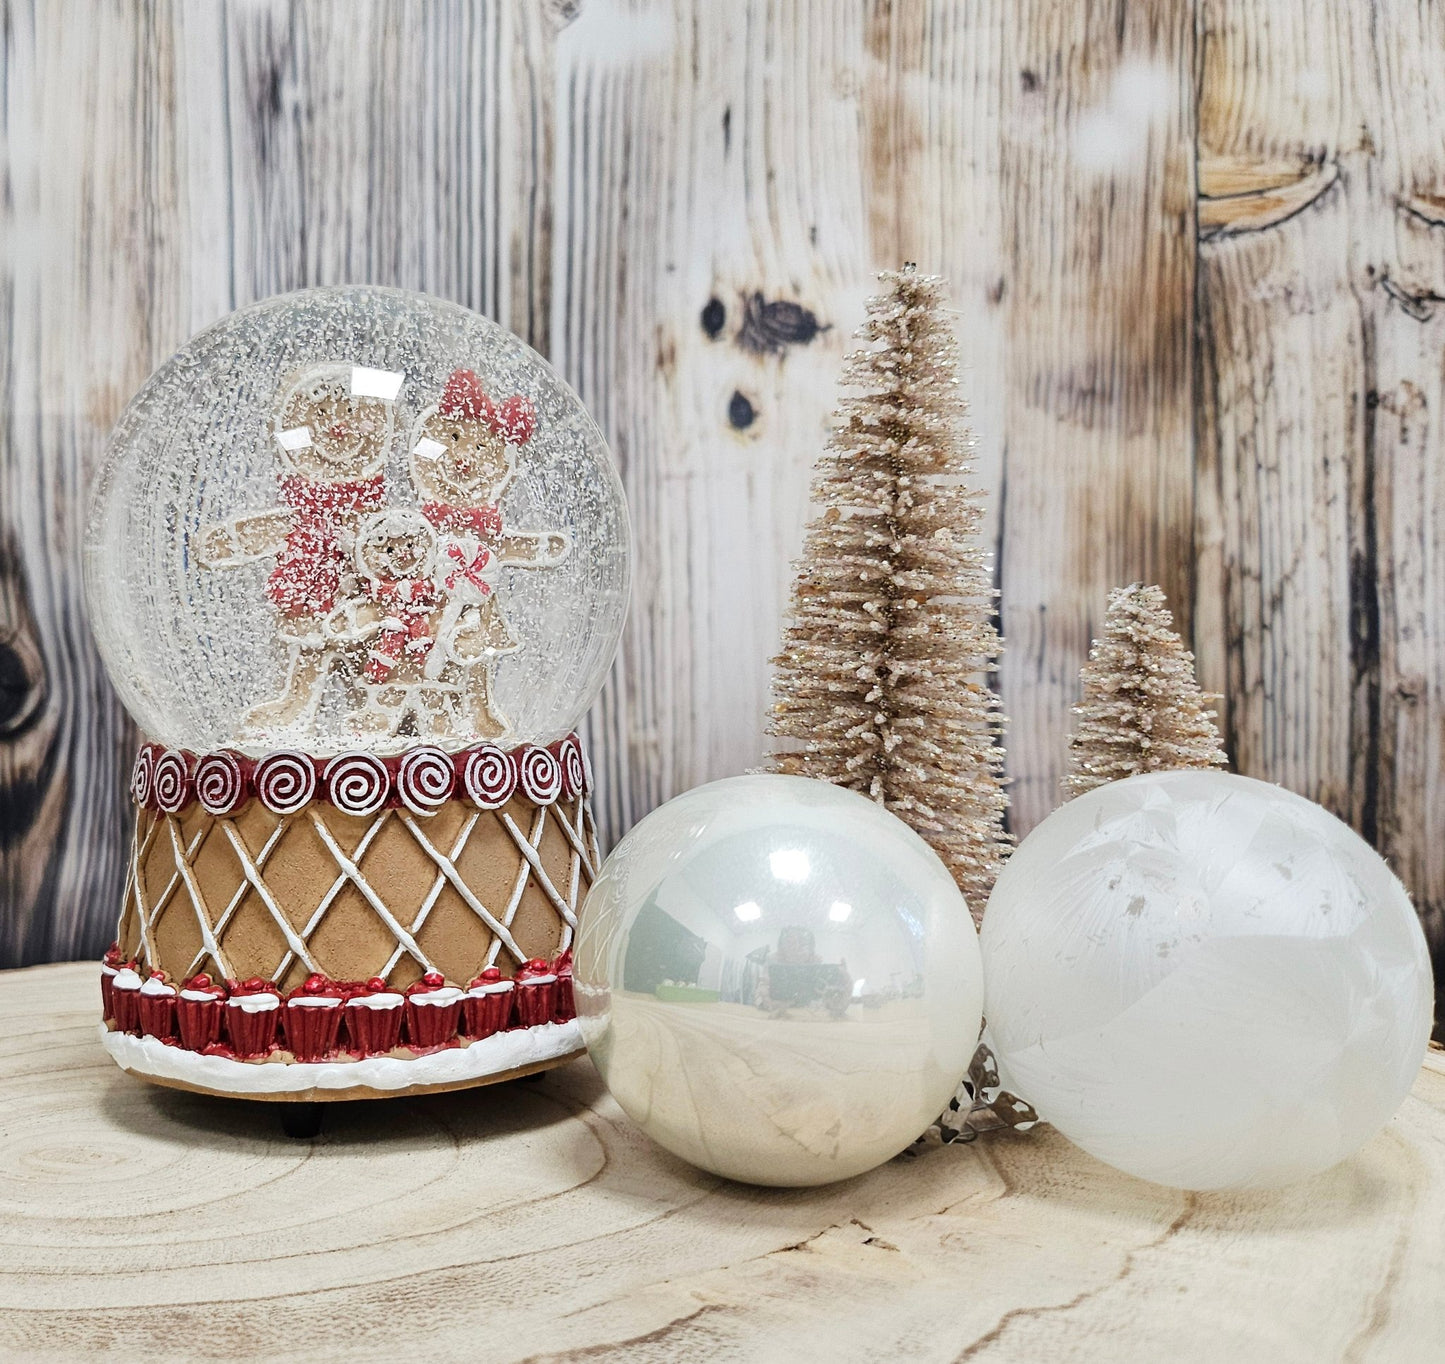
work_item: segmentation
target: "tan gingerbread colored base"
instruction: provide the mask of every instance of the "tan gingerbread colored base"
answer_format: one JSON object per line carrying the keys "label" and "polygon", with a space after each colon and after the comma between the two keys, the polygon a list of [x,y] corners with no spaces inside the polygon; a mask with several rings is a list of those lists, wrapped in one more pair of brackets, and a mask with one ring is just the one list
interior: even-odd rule
{"label": "tan gingerbread colored base", "polygon": [[570,982],[569,948],[579,906],[600,861],[586,790],[575,784],[542,801],[516,788],[494,809],[457,795],[424,814],[395,804],[356,816],[319,797],[285,814],[252,797],[228,815],[211,814],[193,797],[172,814],[149,805],[138,807],[129,875],[113,954],[135,976],[157,975],[174,990],[204,971],[202,986],[223,996],[269,991],[279,1024],[264,1053],[231,1052],[229,1035],[200,1053],[178,1045],[174,1019],[153,1037],[134,1015],[105,1041],[117,1066],[152,1083],[203,1093],[296,1103],[434,1093],[498,1082],[547,1069],[580,1055],[580,1037],[568,1014],[543,1004],[543,1022],[520,1023],[521,1009],[495,1035],[458,1047],[459,1009],[451,1007],[451,1046],[411,1049],[411,1021],[403,1044],[384,1054],[354,1047],[345,1023],[335,1050],[299,1063],[291,1052],[289,1001],[307,980],[347,999],[390,991],[491,989],[535,975]]}
{"label": "tan gingerbread colored base", "polygon": [[264,978],[289,991],[314,971],[348,981],[379,976],[393,989],[404,989],[430,970],[461,986],[491,963],[508,976],[529,957],[550,958],[570,941],[571,924],[597,866],[595,834],[585,796],[541,806],[518,794],[496,811],[480,811],[457,799],[425,818],[391,807],[359,818],[318,799],[291,815],[276,815],[254,800],[231,817],[217,818],[193,802],[176,815],[140,810],[118,937],[123,957],[137,960],[143,972],[162,968],[176,983],[201,970],[218,979]]}

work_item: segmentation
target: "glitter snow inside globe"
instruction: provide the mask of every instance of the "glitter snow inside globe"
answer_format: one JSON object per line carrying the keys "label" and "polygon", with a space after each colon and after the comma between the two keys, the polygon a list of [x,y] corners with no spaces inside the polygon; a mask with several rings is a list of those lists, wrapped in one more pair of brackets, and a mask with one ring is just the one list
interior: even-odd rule
{"label": "glitter snow inside globe", "polygon": [[96,484],[85,545],[86,592],[93,630],[112,682],[146,736],[131,781],[136,837],[117,938],[103,964],[104,1042],[122,1067],[162,1083],[253,1098],[344,1098],[450,1088],[528,1073],[567,1058],[582,1046],[571,1007],[570,948],[577,907],[598,866],[586,761],[574,728],[598,692],[616,651],[628,601],[631,541],[621,484],[600,432],[570,388],[522,341],[469,309],[425,295],[372,287],[336,287],[280,295],[238,311],[201,333],[153,374],[119,420]]}

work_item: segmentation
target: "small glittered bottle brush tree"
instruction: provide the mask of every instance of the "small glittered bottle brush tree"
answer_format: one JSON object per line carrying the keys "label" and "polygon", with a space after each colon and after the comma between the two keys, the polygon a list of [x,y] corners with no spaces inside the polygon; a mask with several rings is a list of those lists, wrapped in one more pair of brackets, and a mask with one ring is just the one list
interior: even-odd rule
{"label": "small glittered bottle brush tree", "polygon": [[867,344],[845,358],[842,385],[852,391],[838,407],[836,427],[814,474],[811,497],[818,510],[808,527],[775,676],[770,735],[783,742],[768,760],[775,772],[823,779],[868,794],[913,827],[942,856],[978,917],[1008,849],[1001,706],[987,682],[1002,649],[994,618],[996,594],[979,534],[983,511],[957,377],[957,347],[948,315],[945,282],[909,267],[879,275],[885,291],[870,300],[859,338]]}
{"label": "small glittered bottle brush tree", "polygon": [[1069,798],[1107,783],[1148,772],[1182,768],[1224,768],[1228,762],[1212,712],[1195,677],[1194,658],[1173,628],[1173,620],[1161,588],[1137,583],[1111,592],[1102,637],[1095,641],[1081,675],[1084,695],[1073,711],[1078,721],[1070,744],[1069,769],[1061,784]]}

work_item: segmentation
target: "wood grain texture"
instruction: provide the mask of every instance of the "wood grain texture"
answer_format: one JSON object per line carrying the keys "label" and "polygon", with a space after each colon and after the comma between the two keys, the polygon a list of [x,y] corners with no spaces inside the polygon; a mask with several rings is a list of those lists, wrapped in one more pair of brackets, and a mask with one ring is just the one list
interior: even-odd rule
{"label": "wood grain texture", "polygon": [[1186,1195],[1112,1173],[1046,1129],[921,1151],[837,1186],[793,1191],[752,1189],[704,1175],[652,1147],[606,1095],[587,1061],[491,1091],[329,1107],[317,1141],[286,1139],[271,1108],[153,1088],[116,1071],[94,1038],[95,968],[83,964],[0,974],[0,1334],[7,1359],[282,1358],[485,1360],[1014,1361],[1024,1359],[1321,1364],[1431,1358],[1437,1346],[1445,1240],[1445,1054],[1434,1051],[1399,1116],[1352,1160],[1292,1189],[1247,1195]]}
{"label": "wood grain texture", "polygon": [[0,358],[5,403],[0,475],[5,523],[0,661],[15,713],[0,731],[0,962],[94,954],[110,939],[123,861],[121,799],[136,737],[105,682],[85,624],[78,562],[87,480],[119,411],[150,370],[202,326],[255,298],[311,284],[372,281],[444,294],[499,319],[545,349],[550,312],[552,10],[536,5],[427,4],[408,16],[384,0],[302,6],[256,0],[233,4],[18,2],[5,7],[5,242],[0,284],[8,324]]}
{"label": "wood grain texture", "polygon": [[1002,672],[1017,822],[1025,830],[1057,806],[1079,669],[1103,620],[1107,587],[1140,580],[1164,586],[1187,637],[1192,596],[1193,374],[1192,366],[1195,227],[1192,24],[1189,6],[1169,0],[1112,8],[1032,0],[1016,7],[1016,73],[1002,120],[1008,316],[1001,578],[1006,649]]}
{"label": "wood grain texture", "polygon": [[1200,182],[1212,196],[1201,209],[1199,495],[1196,510],[1201,555],[1195,632],[1203,681],[1226,696],[1226,742],[1240,770],[1271,778],[1322,802],[1376,843],[1411,887],[1439,961],[1445,960],[1445,847],[1437,836],[1445,755],[1442,522],[1441,368],[1442,334],[1435,304],[1445,288],[1445,236],[1430,206],[1445,181],[1445,149],[1432,122],[1445,104],[1445,13],[1404,3],[1215,3],[1205,0],[1199,116]]}
{"label": "wood grain texture", "polygon": [[768,671],[839,366],[876,270],[910,259],[951,279],[1000,588],[1015,827],[1023,833],[1055,804],[1077,674],[1111,587],[1139,577],[1163,583],[1225,713],[1236,765],[1322,800],[1379,844],[1406,880],[1445,959],[1445,584],[1441,342],[1445,339],[1445,17],[1402,0],[1156,0],[1120,7],[1041,0],[737,0],[436,0],[233,0],[229,3],[9,0],[0,34],[4,77],[0,505],[0,962],[95,952],[107,938],[121,867],[121,774],[134,738],[103,680],[84,625],[77,567],[85,481],[120,406],[152,367],[202,325],[254,298],[303,285],[362,280],[432,290],[494,315],[548,354],[597,416],[621,463],[637,529],[636,602],[617,668],[589,721],[605,842],[679,790],[757,763]]}

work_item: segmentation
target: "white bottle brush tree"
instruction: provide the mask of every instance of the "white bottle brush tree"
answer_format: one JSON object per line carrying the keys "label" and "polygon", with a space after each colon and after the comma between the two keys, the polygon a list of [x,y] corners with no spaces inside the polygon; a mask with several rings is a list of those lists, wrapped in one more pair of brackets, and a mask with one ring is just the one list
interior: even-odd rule
{"label": "white bottle brush tree", "polygon": [[784,742],[770,757],[771,770],[831,781],[869,796],[906,821],[938,852],[979,917],[1008,849],[1001,704],[988,684],[1002,647],[994,622],[996,593],[979,533],[983,512],[957,378],[957,346],[948,315],[944,280],[905,268],[880,275],[885,291],[869,301],[859,338],[868,344],[845,358],[837,424],[813,477],[812,498],[818,510],[808,527],[775,676],[771,736]]}
{"label": "white bottle brush tree", "polygon": [[1094,642],[1082,672],[1083,696],[1074,709],[1077,724],[1070,746],[1069,770],[1061,782],[1067,796],[1075,796],[1103,784],[1147,772],[1183,768],[1223,768],[1228,764],[1213,713],[1195,677],[1193,656],[1174,629],[1162,589],[1137,583],[1110,593],[1102,636]]}

